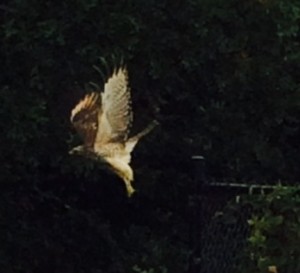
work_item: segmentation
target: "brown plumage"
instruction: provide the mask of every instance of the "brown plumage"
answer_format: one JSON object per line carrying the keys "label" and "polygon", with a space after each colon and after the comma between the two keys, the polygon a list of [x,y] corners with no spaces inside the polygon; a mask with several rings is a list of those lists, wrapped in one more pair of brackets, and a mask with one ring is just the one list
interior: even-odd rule
{"label": "brown plumage", "polygon": [[73,148],[70,152],[98,159],[106,162],[117,175],[122,178],[125,183],[128,195],[131,196],[134,190],[131,184],[133,180],[133,172],[129,164],[131,159],[130,154],[141,137],[149,133],[158,123],[154,121],[145,129],[138,134],[130,138],[128,136],[132,122],[133,116],[131,105],[131,100],[130,89],[128,85],[128,74],[126,68],[120,68],[115,70],[104,86],[104,92],[87,94],[74,108],[71,113],[71,121],[76,130],[83,140],[83,145]]}

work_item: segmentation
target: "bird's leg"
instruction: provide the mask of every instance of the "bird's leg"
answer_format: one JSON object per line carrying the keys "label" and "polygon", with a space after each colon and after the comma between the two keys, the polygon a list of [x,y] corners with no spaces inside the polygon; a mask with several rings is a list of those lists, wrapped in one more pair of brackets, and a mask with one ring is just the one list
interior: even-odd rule
{"label": "bird's leg", "polygon": [[135,191],[131,184],[133,180],[133,172],[131,168],[126,164],[122,164],[123,166],[123,171],[121,177],[122,177],[126,187],[128,197],[132,197],[131,196]]}
{"label": "bird's leg", "polygon": [[130,180],[124,179],[125,184],[127,192],[128,197],[131,197],[132,195],[135,191],[136,190],[132,187],[131,182]]}
{"label": "bird's leg", "polygon": [[119,159],[113,158],[106,158],[107,162],[111,164],[110,165],[113,171],[124,181],[126,188],[128,196],[130,197],[133,193],[135,191],[132,186],[131,183],[133,181],[134,177],[133,172],[130,166],[125,162]]}

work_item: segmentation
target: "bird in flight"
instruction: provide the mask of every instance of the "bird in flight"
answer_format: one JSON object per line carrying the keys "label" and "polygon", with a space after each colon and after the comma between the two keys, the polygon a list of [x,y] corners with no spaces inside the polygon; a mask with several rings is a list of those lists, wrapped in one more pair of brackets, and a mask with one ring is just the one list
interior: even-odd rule
{"label": "bird in flight", "polygon": [[131,137],[128,137],[133,119],[133,114],[131,106],[131,97],[128,79],[128,73],[126,68],[122,67],[114,70],[111,76],[106,82],[104,86],[104,92],[99,93],[93,92],[85,96],[74,108],[71,112],[70,120],[76,130],[83,140],[83,144],[74,148],[68,153],[80,155],[107,163],[111,170],[121,178],[125,183],[128,196],[130,197],[135,190],[132,186],[132,182],[134,179],[133,171],[129,164],[131,159],[131,153],[140,139],[147,134],[159,123],[155,120],[143,130],[139,133]]}

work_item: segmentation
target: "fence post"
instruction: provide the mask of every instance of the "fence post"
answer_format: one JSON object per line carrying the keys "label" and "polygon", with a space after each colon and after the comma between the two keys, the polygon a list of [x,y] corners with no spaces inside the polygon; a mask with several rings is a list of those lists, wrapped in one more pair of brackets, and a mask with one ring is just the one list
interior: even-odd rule
{"label": "fence post", "polygon": [[200,155],[194,155],[191,157],[193,166],[193,178],[195,187],[194,191],[189,200],[190,204],[189,206],[191,210],[191,217],[190,232],[189,230],[190,236],[190,241],[192,252],[189,259],[188,272],[193,273],[197,273],[201,272],[201,263],[200,256],[202,246],[201,245],[201,238],[203,222],[202,211],[202,203],[201,194],[203,186],[206,182],[205,177],[206,177],[205,172],[205,158]]}

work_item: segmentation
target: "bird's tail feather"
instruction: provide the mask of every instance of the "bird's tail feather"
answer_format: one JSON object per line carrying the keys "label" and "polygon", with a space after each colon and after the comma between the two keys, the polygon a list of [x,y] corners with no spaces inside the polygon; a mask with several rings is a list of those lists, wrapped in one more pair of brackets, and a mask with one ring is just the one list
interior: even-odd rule
{"label": "bird's tail feather", "polygon": [[130,153],[133,149],[139,140],[141,138],[151,132],[159,123],[158,121],[154,120],[143,130],[139,133],[132,137],[127,140],[126,145],[126,151]]}
{"label": "bird's tail feather", "polygon": [[158,121],[155,120],[153,121],[143,130],[139,133],[134,136],[135,137],[129,138],[132,139],[139,139],[144,136],[151,132],[155,127],[159,124]]}

